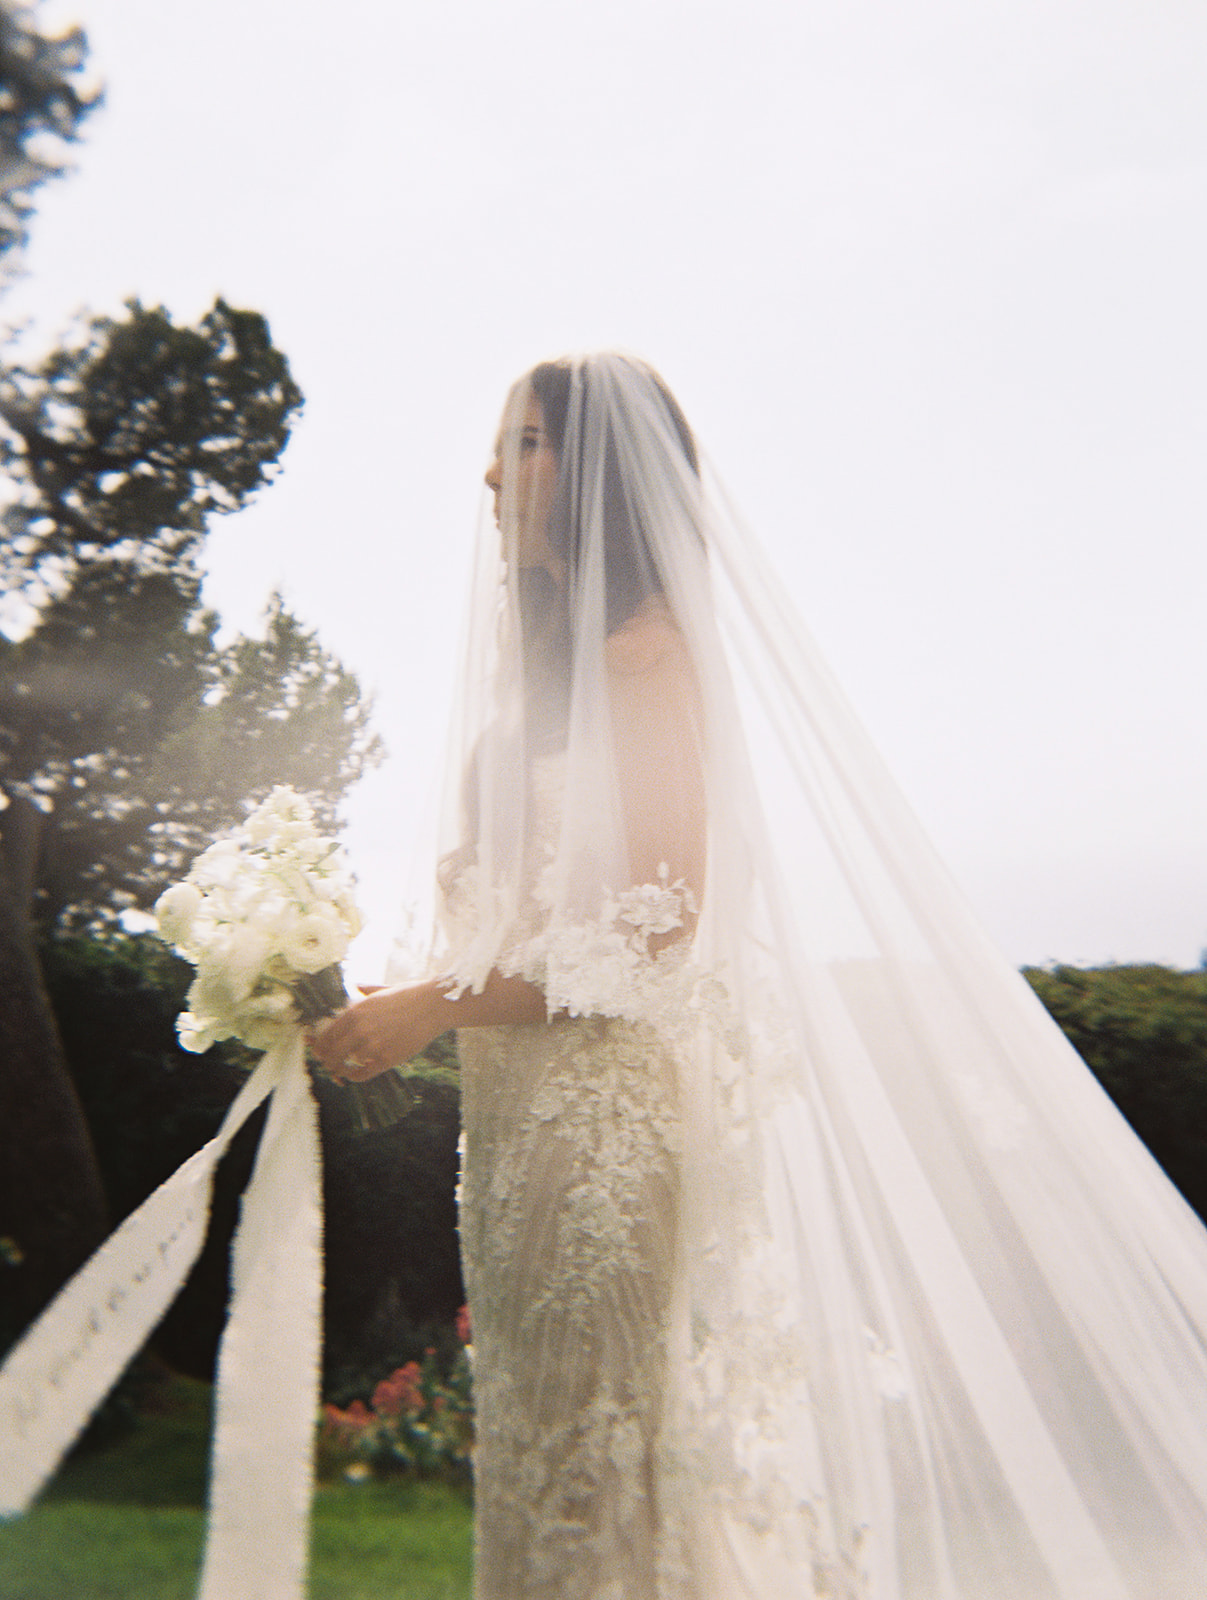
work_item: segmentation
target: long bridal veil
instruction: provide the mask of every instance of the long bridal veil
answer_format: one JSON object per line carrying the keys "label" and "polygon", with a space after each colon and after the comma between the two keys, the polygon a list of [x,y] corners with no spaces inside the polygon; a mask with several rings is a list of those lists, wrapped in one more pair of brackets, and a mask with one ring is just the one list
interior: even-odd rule
{"label": "long bridal veil", "polygon": [[[683,1505],[695,1506],[719,1595],[806,1594],[877,1600],[1153,1600],[1197,1593],[1207,1552],[1207,1247],[1202,1230],[1016,973],[989,944],[912,819],[750,538],[728,506],[664,388],[639,361],[593,355],[517,386],[504,419],[502,529],[523,527],[541,425],[554,431],[558,468],[549,513],[565,581],[555,592],[509,556],[497,527],[483,527],[450,768],[445,879],[452,889],[445,966],[467,985],[499,966],[542,981],[552,1009],[626,1017],[674,1049],[684,1079],[676,1318],[664,1424]],[[609,698],[633,619],[664,609],[674,627],[682,692],[673,728],[654,708],[633,739],[620,734]],[[669,837],[689,782],[642,786],[641,738],[679,741],[683,772],[703,772],[708,860],[700,883],[675,858],[650,864],[642,836]],[[557,826],[535,835],[541,783],[558,784]]]}

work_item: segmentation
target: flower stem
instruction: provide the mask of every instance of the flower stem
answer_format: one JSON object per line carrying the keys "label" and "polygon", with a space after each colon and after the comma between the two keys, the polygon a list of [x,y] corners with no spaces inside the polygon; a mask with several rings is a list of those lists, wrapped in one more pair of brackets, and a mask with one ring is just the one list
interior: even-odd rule
{"label": "flower stem", "polygon": [[[392,1126],[410,1112],[416,1097],[397,1070],[390,1070],[364,1083],[345,1083],[324,1072],[329,1081],[338,1081],[349,1096],[352,1128],[359,1134],[378,1131]],[[349,1003],[349,997],[339,965],[332,965],[299,978],[290,985],[300,1019],[305,1024],[311,1024],[334,1015]]]}

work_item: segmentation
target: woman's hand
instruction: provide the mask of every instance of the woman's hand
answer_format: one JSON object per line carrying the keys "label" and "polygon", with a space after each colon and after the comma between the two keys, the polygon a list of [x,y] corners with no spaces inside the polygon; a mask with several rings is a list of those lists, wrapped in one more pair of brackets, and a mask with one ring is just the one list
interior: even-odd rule
{"label": "woman's hand", "polygon": [[450,1024],[440,1011],[444,998],[439,986],[429,981],[393,988],[378,989],[366,994],[332,1019],[317,1026],[310,1039],[311,1052],[333,1078],[349,1081],[365,1081],[414,1058]]}
{"label": "woman's hand", "polygon": [[492,971],[479,991],[450,992],[451,980],[436,979],[364,993],[364,997],[315,1029],[310,1040],[311,1052],[333,1078],[349,1081],[365,1081],[412,1059],[449,1028],[543,1023],[548,1020],[543,990],[522,978]]}

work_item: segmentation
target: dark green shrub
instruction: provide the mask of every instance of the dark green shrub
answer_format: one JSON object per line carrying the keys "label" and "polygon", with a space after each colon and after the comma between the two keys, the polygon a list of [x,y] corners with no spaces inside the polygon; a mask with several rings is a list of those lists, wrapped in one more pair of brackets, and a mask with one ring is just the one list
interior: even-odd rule
{"label": "dark green shrub", "polygon": [[1026,969],[1025,975],[1058,1024],[1188,1203],[1207,1221],[1207,971],[1181,971],[1157,965],[1121,965],[1089,969],[1061,966],[1048,969]]}

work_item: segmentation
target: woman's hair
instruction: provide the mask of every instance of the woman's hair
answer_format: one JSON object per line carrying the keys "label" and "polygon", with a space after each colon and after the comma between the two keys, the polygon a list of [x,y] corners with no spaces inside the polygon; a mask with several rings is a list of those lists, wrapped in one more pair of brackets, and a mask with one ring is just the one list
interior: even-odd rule
{"label": "woman's hair", "polygon": [[[583,362],[568,357],[541,363],[519,381],[539,402],[546,433],[560,463],[548,537],[552,551],[566,562],[571,592],[562,592],[544,568],[526,569],[517,575],[517,595],[524,648],[526,718],[530,755],[564,744],[571,678],[574,670],[573,607],[586,516],[597,515],[602,519],[602,553],[606,632],[612,634],[622,627],[648,598],[663,594],[663,579],[651,550],[638,487],[626,488],[617,436],[626,419],[591,391],[590,356]],[[692,432],[672,392],[653,370],[630,358],[620,358],[638,375],[671,426],[660,431],[694,474],[698,474],[698,456]],[[601,458],[586,472],[587,433]],[[590,406],[598,406],[587,426],[585,414]]]}
{"label": "woman's hair", "polygon": [[[570,402],[572,375],[576,364],[574,358],[567,357],[541,363],[532,369],[526,379],[541,405],[547,430],[560,454],[564,441]],[[674,395],[658,373],[645,364],[629,358],[623,358],[633,369],[645,375],[657,392],[677,434],[682,453],[694,472],[699,470],[698,456],[693,433]]]}
{"label": "woman's hair", "polygon": [[[573,592],[581,553],[586,494],[584,460],[588,431],[601,457],[590,476],[601,487],[590,508],[601,517],[606,632],[612,634],[622,627],[648,598],[663,594],[663,578],[651,550],[639,488],[626,488],[617,436],[625,418],[590,395],[590,356],[583,362],[567,357],[541,363],[521,380],[540,405],[545,430],[559,459],[558,487],[552,510],[548,541],[554,553],[565,560]],[[571,616],[575,595],[560,593],[549,573],[537,567],[518,574],[518,598],[523,633],[530,737],[539,749],[564,739],[564,719],[574,656]],[[670,425],[660,432],[694,475],[699,475],[698,456],[693,434],[676,399],[660,376],[644,364],[627,357],[619,358],[637,374]],[[600,406],[589,430],[584,424],[584,413],[592,403]]]}
{"label": "woman's hair", "polygon": [[[649,547],[641,509],[625,487],[615,433],[615,419],[609,415],[603,439],[602,488],[603,547],[607,628],[610,633],[622,626],[648,597],[662,592],[662,579]],[[571,403],[585,407],[586,382],[574,383],[576,363],[571,357],[540,363],[524,379],[541,407],[545,429],[560,461],[559,484],[549,535],[552,550],[566,561],[572,575],[576,569],[582,536],[583,454],[587,444],[581,417],[570,419]],[[692,431],[675,397],[660,376],[645,364],[629,358],[621,358],[651,386],[671,426],[670,435],[694,475],[699,473],[698,455]],[[567,446],[577,445],[579,460],[565,460]]]}

